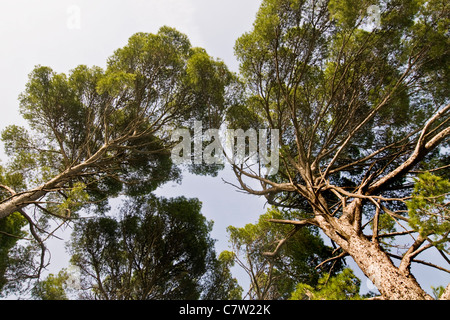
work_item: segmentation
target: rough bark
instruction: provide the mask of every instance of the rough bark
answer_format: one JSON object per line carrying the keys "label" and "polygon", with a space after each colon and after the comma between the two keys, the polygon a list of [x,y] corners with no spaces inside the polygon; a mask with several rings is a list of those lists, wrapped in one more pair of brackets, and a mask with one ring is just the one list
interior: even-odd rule
{"label": "rough bark", "polygon": [[339,219],[323,215],[319,215],[315,218],[319,222],[319,227],[336,243],[347,253],[352,257],[361,270],[372,282],[378,289],[384,299],[397,300],[430,300],[433,298],[423,290],[412,275],[408,271],[402,272],[394,265],[389,257],[377,243],[372,242],[361,233],[356,232],[353,225],[344,219]]}
{"label": "rough bark", "polygon": [[450,284],[449,284],[442,295],[441,294],[440,300],[450,300]]}

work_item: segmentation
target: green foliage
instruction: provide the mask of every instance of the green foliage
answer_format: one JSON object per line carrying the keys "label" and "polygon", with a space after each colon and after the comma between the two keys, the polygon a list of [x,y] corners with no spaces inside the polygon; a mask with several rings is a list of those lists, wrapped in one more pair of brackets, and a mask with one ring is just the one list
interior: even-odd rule
{"label": "green foliage", "polygon": [[203,291],[209,298],[217,299],[237,298],[240,292],[236,282],[231,277],[229,259],[215,259],[214,242],[209,236],[213,224],[200,214],[201,204],[197,199],[176,198],[166,199],[150,196],[129,201],[122,207],[118,219],[103,217],[87,220],[76,227],[70,246],[73,264],[81,269],[81,283],[87,298],[102,299],[136,300],[159,299],[199,299]]}
{"label": "green foliage", "polygon": [[[57,197],[55,202],[49,201],[46,207],[47,211],[48,210],[57,216],[69,219],[77,216],[79,211],[86,206],[89,201],[89,195],[86,191],[86,185],[81,182],[76,182],[73,187],[66,191],[65,195],[64,200],[60,202]],[[50,196],[48,200],[50,200],[54,197]]]}
{"label": "green foliage", "polygon": [[243,288],[238,283],[237,279],[232,276],[231,269],[234,265],[234,253],[227,251],[222,251],[218,258],[213,260],[213,262],[210,266],[203,286],[204,290],[201,297],[204,300],[241,300],[242,298]]}
{"label": "green foliage", "polygon": [[63,270],[56,275],[52,274],[48,275],[46,279],[36,283],[31,291],[32,297],[38,300],[68,300],[66,293],[67,285],[67,281],[69,278],[68,274]]}
{"label": "green foliage", "polygon": [[[353,234],[370,245],[363,235],[376,213],[380,216],[373,234],[383,240],[392,232],[391,240],[402,234],[397,227],[403,219],[408,221],[405,200],[413,193],[413,200],[408,204],[410,225],[425,237],[437,232],[431,242],[440,249],[448,237],[448,222],[446,184],[428,179],[426,183],[440,186],[438,191],[427,190],[424,184],[414,190],[411,186],[411,171],[435,170],[448,164],[449,85],[448,87],[450,40],[448,34],[450,18],[448,1],[405,1],[391,0],[381,1],[331,0],[327,1],[301,0],[263,0],[252,28],[236,41],[235,50],[246,91],[245,102],[228,110],[230,125],[263,127],[280,130],[280,167],[276,176],[267,177],[254,166],[235,168],[242,189],[259,196],[265,195],[270,205],[312,213],[316,218],[314,222],[332,239],[359,261],[365,261],[356,257],[365,249],[353,250]],[[370,24],[372,4],[379,10],[380,15],[376,26]],[[251,177],[262,185],[255,191],[242,177]],[[231,230],[246,241],[253,230]],[[380,255],[395,249],[397,244],[385,246],[381,240]],[[419,241],[410,248],[420,254],[425,248]],[[383,206],[376,211],[377,201]],[[351,236],[344,230],[351,230]],[[268,238],[267,244],[274,240]]]}
{"label": "green foliage", "polygon": [[223,61],[213,59],[208,55],[204,49],[194,48],[188,61],[186,69],[189,86],[193,89],[193,99],[192,103],[196,106],[195,110],[191,116],[200,121],[209,128],[218,129],[222,123],[225,111],[229,106],[233,104],[235,100],[239,98],[235,89],[237,82],[236,76],[230,72]]}
{"label": "green foliage", "polygon": [[[219,127],[224,118],[225,109],[238,101],[239,86],[236,76],[231,73],[223,62],[212,58],[202,48],[192,48],[187,36],[172,28],[164,26],[155,34],[141,32],[131,36],[124,47],[117,50],[108,60],[106,70],[96,66],[79,65],[67,73],[58,73],[48,66],[37,65],[30,74],[23,93],[19,96],[20,112],[28,124],[27,128],[14,125],[6,127],[2,132],[2,140],[10,162],[1,169],[1,199],[17,208],[33,207],[35,220],[36,239],[42,231],[50,234],[48,217],[58,217],[66,221],[77,217],[81,210],[97,213],[106,213],[109,208],[109,199],[125,195],[135,197],[147,195],[168,181],[179,181],[182,171],[173,165],[170,155],[170,129],[184,125],[193,118],[197,118],[206,124]],[[13,202],[17,197],[11,194],[39,188],[46,184],[43,196],[20,203]],[[222,167],[218,166],[213,168],[194,168],[194,173],[215,175]],[[35,250],[29,249],[27,253],[27,259]],[[2,212],[1,217],[11,214]],[[6,245],[5,252],[11,249]]]}
{"label": "green foliage", "polygon": [[3,219],[0,219],[0,293],[8,281],[6,274],[8,269],[14,269],[14,260],[11,256],[11,251],[18,241],[21,238],[26,236],[26,233],[22,229],[26,224],[26,220],[18,213],[13,213],[13,214]]}
{"label": "green foliage", "polygon": [[[237,228],[232,226],[228,227],[229,237],[233,249],[233,253],[227,253],[228,257],[234,256],[240,267],[248,273],[252,284],[249,293],[251,298],[260,299],[287,299],[298,283],[304,283],[315,286],[320,277],[321,273],[315,269],[320,263],[331,256],[332,249],[325,246],[316,229],[307,227],[302,228],[289,237],[275,257],[268,257],[267,253],[273,252],[281,240],[286,238],[293,231],[292,226],[272,223],[268,219],[290,219],[301,217],[300,212],[284,212],[272,207],[265,214],[261,215],[257,223],[253,224],[248,224],[241,228]],[[332,268],[332,274],[341,270],[341,263],[337,262]]]}
{"label": "green foliage", "polygon": [[[241,75],[246,86],[247,99],[244,104],[229,109],[230,126],[274,127],[282,132],[280,145],[286,151],[282,156],[288,164],[308,155],[308,159],[301,159],[305,165],[324,166],[323,171],[333,158],[336,150],[340,151],[331,168],[336,170],[327,178],[343,187],[350,187],[339,182],[341,172],[354,183],[363,180],[365,172],[381,173],[397,166],[404,160],[394,147],[412,132],[422,127],[427,118],[436,110],[436,104],[448,104],[448,86],[442,85],[447,82],[443,77],[448,73],[448,39],[443,26],[448,26],[448,6],[439,1],[406,1],[386,1],[381,4],[375,1],[315,1],[267,0],[262,3],[251,31],[244,34],[236,41],[235,52],[240,64]],[[381,15],[379,28],[372,32],[363,29],[369,17],[367,9],[372,5],[379,5]],[[412,82],[399,82],[411,59],[422,50],[416,64],[406,76],[421,83],[420,90],[410,86]],[[293,176],[294,168],[288,167],[280,169],[280,175]],[[366,155],[390,145],[391,147],[364,161]],[[349,136],[351,140],[343,149],[339,149]],[[300,174],[297,183],[304,183]]]}
{"label": "green foliage", "polygon": [[[11,160],[7,167],[2,167],[3,183],[15,190],[24,190],[27,181],[38,181],[42,178],[40,173],[38,177],[30,173],[36,166],[41,165],[46,168],[45,158],[41,156],[38,149],[31,146],[35,146],[35,139],[32,138],[26,129],[15,125],[11,125],[4,129],[2,132],[1,138],[5,145],[5,153]],[[11,182],[12,177],[16,178]]]}
{"label": "green foliage", "polygon": [[414,192],[413,190],[412,199],[407,202],[408,212],[410,218],[409,223],[411,227],[419,232],[422,237],[426,237],[432,235],[438,248],[448,247],[450,224],[450,210],[448,207],[448,202],[450,191],[450,181],[441,177],[432,174],[428,172],[420,175],[415,181]]}
{"label": "green foliage", "polygon": [[330,13],[330,17],[336,20],[338,24],[344,28],[352,28],[356,25],[360,24],[362,18],[366,15],[367,9],[370,5],[374,5],[378,3],[375,1],[348,0],[348,1],[329,0],[328,6]]}
{"label": "green foliage", "polygon": [[[14,248],[19,240],[27,236],[27,234],[23,229],[27,223],[24,217],[17,212],[15,212],[4,219],[0,219],[0,294],[8,282],[8,278],[7,274],[14,269],[16,262],[13,255]],[[24,186],[23,181],[23,175],[19,172],[9,172],[2,166],[0,166],[0,184],[11,188],[15,190],[22,190]],[[0,188],[0,202],[11,196],[10,192],[4,188]]]}
{"label": "green foliage", "polygon": [[[239,100],[239,82],[222,61],[213,59],[202,48],[192,48],[187,36],[170,27],[161,27],[157,34],[139,33],[131,36],[126,46],[115,51],[108,61],[106,70],[96,67],[78,66],[66,74],[57,72],[46,66],[38,66],[31,72],[24,91],[20,96],[20,112],[28,122],[30,130],[13,125],[3,129],[2,138],[10,163],[4,170],[22,175],[24,188],[32,188],[49,181],[65,171],[78,165],[88,164],[84,169],[70,177],[69,190],[77,183],[83,184],[91,202],[96,203],[99,210],[107,210],[107,198],[125,194],[133,196],[147,194],[166,182],[180,178],[180,171],[172,165],[170,158],[171,141],[167,129],[187,124],[188,119],[196,118],[213,128],[219,128],[224,118],[225,109]],[[203,174],[215,174],[220,167],[192,170]],[[89,160],[103,147],[107,147],[107,151],[93,161]],[[58,193],[54,194],[53,202],[57,201]]]}
{"label": "green foliage", "polygon": [[[91,195],[95,201],[110,194],[114,197],[127,186],[136,186],[137,179],[133,177],[133,173],[138,172],[140,176],[149,178],[139,180],[144,193],[165,181],[151,178],[150,174],[165,168],[168,179],[175,178],[176,169],[166,166],[170,153],[161,151],[165,147],[163,141],[152,133],[152,126],[157,124],[152,117],[159,117],[169,112],[167,99],[173,99],[177,94],[168,94],[174,90],[166,85],[162,87],[157,83],[167,81],[175,86],[183,81],[176,72],[166,74],[165,78],[144,78],[139,82],[138,77],[145,77],[136,71],[146,67],[148,72],[159,67],[154,60],[139,61],[143,66],[134,65],[134,69],[126,68],[122,60],[136,59],[124,53],[140,55],[145,53],[131,52],[125,48],[117,51],[110,60],[107,71],[94,67],[80,66],[71,71],[69,75],[55,73],[51,68],[38,66],[30,75],[25,91],[21,96],[21,114],[29,121],[31,129],[37,133],[38,139],[31,139],[29,134],[24,128],[12,127],[4,130],[3,139],[11,156],[16,155],[12,160],[14,166],[28,172],[30,179],[26,181],[32,186],[43,183],[69,167],[87,160],[103,145],[111,140],[124,137],[122,144],[118,150],[113,146],[101,161],[97,161],[99,176],[92,175],[80,180],[90,187]],[[130,138],[130,132],[133,128],[138,137]],[[161,40],[161,35],[146,35]],[[145,48],[141,50],[158,50],[158,47]],[[178,105],[178,117],[183,109]],[[152,92],[146,91],[145,87],[153,88]],[[158,170],[150,170],[158,165]],[[89,181],[92,176],[96,182]],[[171,47],[168,42],[165,47]],[[156,51],[152,54],[162,54]],[[117,162],[110,162],[114,158]]]}
{"label": "green foliage", "polygon": [[360,280],[356,277],[351,269],[346,268],[341,272],[336,275],[331,277],[328,274],[322,277],[315,288],[309,285],[301,283],[297,285],[296,289],[292,294],[290,300],[359,300],[363,298],[359,295],[360,285]]}
{"label": "green foliage", "polygon": [[113,96],[115,95],[119,95],[123,89],[123,88],[132,87],[134,81],[136,77],[135,74],[131,74],[121,71],[116,72],[111,72],[110,74],[106,74],[105,77],[100,80],[97,85],[97,91],[100,95],[106,93]]}
{"label": "green foliage", "polygon": [[445,292],[445,287],[441,286],[435,287],[432,286],[431,288],[433,293],[433,295],[436,300],[440,299],[441,295]]}

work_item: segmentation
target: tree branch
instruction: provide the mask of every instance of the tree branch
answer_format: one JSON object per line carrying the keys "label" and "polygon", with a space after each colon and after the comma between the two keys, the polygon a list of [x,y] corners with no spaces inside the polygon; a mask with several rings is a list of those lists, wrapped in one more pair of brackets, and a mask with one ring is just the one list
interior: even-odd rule
{"label": "tree branch", "polygon": [[329,262],[343,258],[349,254],[343,250],[338,256],[332,257],[322,262],[314,268],[317,269],[321,268],[324,265]]}
{"label": "tree branch", "polygon": [[419,161],[427,154],[431,151],[445,138],[450,135],[450,126],[444,129],[427,142],[425,140],[425,136],[426,132],[434,122],[443,116],[447,112],[450,110],[450,104],[449,104],[435,114],[425,125],[418,140],[414,151],[411,155],[405,162],[385,176],[374,183],[368,188],[368,193],[373,194],[383,187],[402,175],[409,170]]}
{"label": "tree branch", "polygon": [[300,221],[292,220],[287,220],[271,219],[266,220],[273,223],[282,224],[288,224],[298,226],[314,225],[317,226],[318,224],[316,220],[314,219],[305,219]]}
{"label": "tree branch", "polygon": [[276,256],[279,252],[285,243],[291,238],[300,230],[300,226],[298,225],[296,225],[288,234],[285,239],[280,240],[276,248],[273,252],[264,252],[263,255],[267,257],[272,258]]}
{"label": "tree branch", "polygon": [[262,254],[267,257],[271,258],[275,257],[279,252],[284,244],[291,238],[303,227],[309,225],[317,225],[317,221],[314,219],[307,219],[299,221],[285,220],[271,219],[266,220],[273,223],[283,224],[287,224],[294,225],[294,227],[288,234],[285,239],[280,240],[276,248],[273,252],[266,252]]}
{"label": "tree branch", "polygon": [[45,262],[45,254],[47,249],[44,243],[40,237],[37,233],[35,229],[35,224],[31,218],[25,213],[23,209],[19,209],[18,212],[28,221],[30,229],[30,231],[33,237],[38,243],[41,249],[40,262],[37,273],[36,277],[39,278],[43,269],[46,267]]}
{"label": "tree branch", "polygon": [[[445,272],[450,273],[450,270],[428,262],[420,260],[415,259],[411,259],[411,262],[414,262],[420,264],[426,265],[437,269]],[[402,260],[404,258],[401,256],[397,255],[387,252],[386,253],[387,255],[396,259]]]}

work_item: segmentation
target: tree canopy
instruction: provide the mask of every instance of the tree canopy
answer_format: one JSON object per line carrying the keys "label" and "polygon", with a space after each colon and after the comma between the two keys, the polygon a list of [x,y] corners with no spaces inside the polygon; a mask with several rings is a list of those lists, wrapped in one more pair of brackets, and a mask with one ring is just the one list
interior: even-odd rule
{"label": "tree canopy", "polygon": [[[317,229],[311,228],[304,228],[300,230],[289,225],[276,225],[269,221],[275,219],[287,219],[297,213],[289,212],[283,212],[275,208],[270,208],[266,213],[261,215],[257,223],[253,224],[248,224],[241,228],[237,228],[232,226],[228,227],[229,239],[233,252],[229,252],[233,257],[239,267],[247,273],[250,281],[250,287],[245,298],[260,300],[284,300],[289,298],[297,285],[302,284],[316,287],[322,274],[334,275],[342,269],[342,262],[327,264],[327,260],[332,257],[333,249],[324,245],[323,241],[319,235]],[[271,253],[276,248],[281,248],[277,255]],[[290,236],[285,239],[286,233]],[[320,266],[320,272],[316,268]]]}
{"label": "tree canopy", "polygon": [[[417,262],[449,274],[449,138],[450,12],[448,3],[438,0],[360,0],[263,0],[251,29],[236,40],[235,54],[240,64],[239,75],[231,73],[223,61],[210,57],[205,49],[193,47],[186,35],[165,25],[155,34],[141,32],[134,35],[108,59],[106,68],[79,65],[66,74],[57,72],[48,66],[35,66],[19,99],[20,111],[28,126],[10,125],[0,133],[9,162],[0,168],[0,287],[15,291],[24,279],[40,279],[48,260],[46,241],[54,235],[54,231],[72,222],[76,229],[70,244],[73,263],[81,269],[84,297],[99,299],[232,299],[241,297],[243,291],[229,270],[236,262],[251,278],[250,297],[261,299],[288,299],[359,298],[359,284],[351,270],[342,269],[342,260],[349,255],[378,289],[382,299],[432,299],[418,283],[410,267]],[[216,256],[210,236],[211,225],[201,213],[198,199],[158,199],[151,193],[168,181],[181,181],[182,169],[174,164],[171,154],[175,144],[170,134],[181,128],[192,133],[192,124],[201,122],[208,129],[218,129],[224,124],[232,129],[276,131],[265,147],[279,145],[277,171],[267,170],[267,161],[249,154],[248,161],[229,164],[235,175],[239,191],[266,198],[272,209],[255,224],[228,228],[233,249]],[[64,298],[64,272],[36,284],[33,295],[38,298]],[[187,168],[195,174],[214,175],[225,166],[194,162]],[[443,266],[417,259],[426,250],[433,250],[443,258]],[[127,201],[115,218],[109,200],[120,197]],[[435,289],[436,296],[450,300],[450,283],[446,289]],[[332,241],[333,249],[326,247],[318,235],[319,230]],[[245,149],[252,153],[255,145],[244,137]],[[328,267],[328,275],[312,269]],[[259,149],[266,142],[260,136]]]}
{"label": "tree canopy", "polygon": [[[251,194],[265,196],[270,204],[309,214],[292,218],[291,225],[318,226],[340,249],[336,254],[335,259],[350,255],[362,270],[377,286],[384,299],[431,299],[420,287],[409,270],[417,255],[429,248],[437,248],[447,263],[449,251],[442,246],[449,240],[447,229],[448,213],[435,213],[440,208],[448,206],[448,193],[440,179],[423,176],[414,189],[414,178],[427,171],[439,176],[448,168],[449,116],[449,16],[448,4],[440,1],[326,1],[264,0],[252,28],[237,40],[235,49],[246,90],[246,103],[234,108],[228,119],[240,123],[248,119],[249,125],[280,130],[280,170],[276,176],[267,176],[250,164],[233,167],[242,190]],[[414,237],[413,244],[399,255],[394,248],[382,240],[396,236]],[[419,203],[421,194],[431,195],[433,209],[417,211],[414,207]],[[439,196],[435,187],[426,192],[418,191],[432,180],[439,185]],[[252,188],[246,182],[249,178],[261,182],[261,189]],[[370,5],[377,5],[379,14],[374,25]],[[391,259],[400,259],[400,266],[396,267]],[[239,113],[251,115],[241,119],[235,116]],[[438,243],[431,238],[435,235],[441,237]],[[404,228],[405,221],[412,229]],[[438,267],[448,273],[448,268]],[[406,206],[412,194],[413,200]]]}
{"label": "tree canopy", "polygon": [[[81,269],[81,288],[84,298],[108,300],[178,300],[182,299],[193,300],[197,299],[209,289],[204,287],[204,280],[208,272],[213,273],[217,262],[214,249],[214,242],[209,236],[212,226],[201,213],[201,205],[197,199],[176,198],[172,199],[159,199],[155,197],[130,201],[124,204],[117,219],[110,217],[102,217],[87,220],[77,226],[70,243],[71,263]],[[224,287],[229,279],[222,279]]]}
{"label": "tree canopy", "polygon": [[[204,49],[192,47],[186,35],[170,27],[162,27],[156,34],[138,33],[130,37],[127,45],[115,51],[108,61],[106,70],[95,66],[79,65],[67,74],[59,73],[46,66],[38,66],[31,72],[24,91],[19,97],[21,114],[28,122],[28,127],[9,126],[2,131],[2,139],[10,163],[1,168],[0,218],[2,222],[17,213],[24,218],[30,229],[31,246],[37,247],[41,253],[32,272],[38,279],[47,262],[45,241],[51,234],[50,223],[55,220],[58,228],[78,218],[79,212],[104,213],[108,211],[110,199],[122,196],[145,196],[167,181],[179,181],[182,172],[172,162],[170,150],[173,145],[170,134],[174,128],[188,125],[192,117],[213,123],[220,121],[220,112],[232,103],[231,94],[236,78],[222,62],[209,56]],[[204,170],[196,168],[198,172],[214,172],[210,169]],[[8,233],[8,226],[2,231]],[[10,245],[5,245],[5,252]]]}

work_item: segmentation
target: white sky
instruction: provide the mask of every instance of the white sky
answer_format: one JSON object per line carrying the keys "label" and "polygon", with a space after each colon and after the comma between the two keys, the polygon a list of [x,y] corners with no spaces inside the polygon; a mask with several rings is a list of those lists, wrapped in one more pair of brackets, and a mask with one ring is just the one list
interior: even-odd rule
{"label": "white sky", "polygon": [[[18,112],[18,95],[24,90],[28,75],[37,64],[49,66],[57,72],[67,72],[81,64],[105,67],[107,59],[117,49],[124,46],[130,36],[137,32],[155,33],[163,25],[174,27],[188,36],[193,46],[204,47],[210,55],[224,60],[231,70],[238,71],[238,65],[233,52],[236,39],[245,32],[250,30],[261,0],[76,0],[13,0],[15,1],[0,1],[0,130],[11,124],[25,124]],[[265,213],[264,200],[256,197],[239,193],[232,187],[223,183],[221,177],[234,182],[233,177],[229,172],[222,172],[218,178],[186,176],[181,187],[170,184],[157,194],[169,197],[183,196],[199,198],[203,203],[202,213],[209,219],[215,221],[212,237],[218,239],[217,248],[219,252],[227,248],[226,227],[230,225],[239,226],[255,222],[260,214]],[[52,247],[52,261],[56,272],[62,267],[67,267],[67,262],[64,257],[64,244],[60,243]],[[445,283],[445,274],[440,273],[434,282],[425,285],[424,289],[428,290],[430,285],[437,285]],[[1,159],[6,160],[1,150]],[[420,269],[426,273],[431,269]],[[366,284],[363,280],[363,290]]]}

